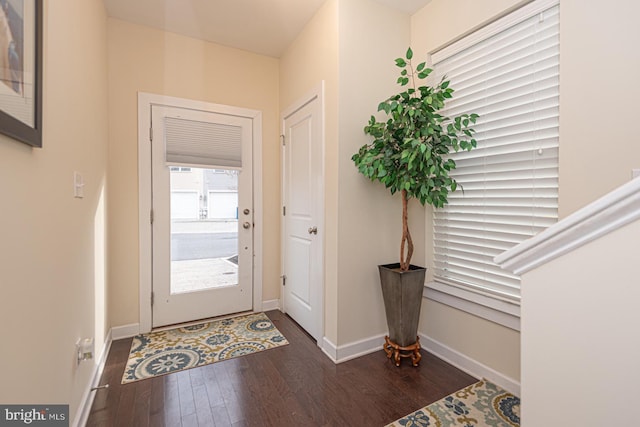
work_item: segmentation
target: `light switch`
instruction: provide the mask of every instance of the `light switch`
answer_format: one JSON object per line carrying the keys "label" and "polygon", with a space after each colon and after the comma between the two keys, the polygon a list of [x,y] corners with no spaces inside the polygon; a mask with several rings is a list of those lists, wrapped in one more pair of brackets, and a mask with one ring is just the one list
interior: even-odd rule
{"label": "light switch", "polygon": [[74,197],[77,198],[83,198],[84,196],[84,183],[83,176],[78,172],[74,172]]}
{"label": "light switch", "polygon": [[632,178],[636,178],[640,176],[640,169],[632,169]]}

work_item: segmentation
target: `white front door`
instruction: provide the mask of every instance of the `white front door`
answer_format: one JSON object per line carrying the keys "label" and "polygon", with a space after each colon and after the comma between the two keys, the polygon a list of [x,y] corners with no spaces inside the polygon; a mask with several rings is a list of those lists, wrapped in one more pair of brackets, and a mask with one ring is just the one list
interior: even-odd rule
{"label": "white front door", "polygon": [[284,200],[283,264],[284,270],[283,309],[289,315],[320,343],[323,331],[323,305],[323,228],[322,217],[323,203],[322,116],[321,101],[317,95],[302,106],[285,115],[283,120],[284,148],[284,180],[283,184]]}
{"label": "white front door", "polygon": [[[151,105],[152,136],[151,162],[152,168],[152,206],[153,212],[152,235],[152,326],[156,327],[251,310],[253,303],[253,265],[252,120],[248,118],[186,108]],[[241,166],[215,165],[216,161],[225,163],[224,152],[221,160],[204,160],[201,149],[206,153],[213,139],[221,144],[221,151],[235,152],[231,142],[235,137],[240,146],[236,154],[241,157]],[[211,218],[207,211],[211,206],[208,200],[212,193],[221,190],[238,195],[237,198],[226,198],[218,209],[234,213],[223,218]]]}

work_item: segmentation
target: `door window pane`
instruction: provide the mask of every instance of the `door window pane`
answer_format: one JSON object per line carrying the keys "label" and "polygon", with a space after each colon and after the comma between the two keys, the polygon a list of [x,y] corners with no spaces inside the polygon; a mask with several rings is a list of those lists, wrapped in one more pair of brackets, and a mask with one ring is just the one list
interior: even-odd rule
{"label": "door window pane", "polygon": [[234,170],[171,167],[170,172],[171,212],[171,294],[199,291],[223,286],[236,286],[238,282],[238,171]]}

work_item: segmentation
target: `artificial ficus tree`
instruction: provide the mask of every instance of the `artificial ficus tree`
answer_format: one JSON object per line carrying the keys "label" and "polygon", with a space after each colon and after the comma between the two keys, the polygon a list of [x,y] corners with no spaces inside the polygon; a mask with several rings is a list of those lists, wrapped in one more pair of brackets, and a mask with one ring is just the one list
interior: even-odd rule
{"label": "artificial ficus tree", "polygon": [[456,167],[455,161],[447,156],[451,151],[470,150],[476,146],[473,126],[479,116],[473,113],[448,118],[438,113],[445,105],[445,101],[453,97],[453,89],[449,86],[450,82],[444,78],[435,85],[418,85],[432,73],[424,61],[414,67],[412,62],[413,52],[409,47],[404,58],[396,58],[395,63],[401,70],[397,81],[405,90],[381,102],[377,111],[386,113],[387,121],[379,121],[372,115],[363,132],[373,137],[373,141],[361,147],[352,159],[360,172],[373,181],[380,181],[394,194],[399,191],[402,199],[402,237],[400,251],[400,267],[402,271],[408,271],[413,251],[413,244],[408,225],[408,201],[414,197],[423,205],[428,204],[438,208],[448,203],[448,193],[457,190],[458,184],[448,173]]}

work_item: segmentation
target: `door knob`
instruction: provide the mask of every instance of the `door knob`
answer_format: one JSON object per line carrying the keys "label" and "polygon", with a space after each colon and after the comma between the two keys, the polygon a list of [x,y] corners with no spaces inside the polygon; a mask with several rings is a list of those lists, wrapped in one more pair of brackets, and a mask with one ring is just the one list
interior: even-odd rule
{"label": "door knob", "polygon": [[247,215],[250,213],[250,210],[246,208],[243,210],[243,212],[246,216]]}
{"label": "door knob", "polygon": [[244,222],[243,224],[243,228],[245,229],[249,229],[251,226],[249,222]]}
{"label": "door knob", "polygon": [[308,233],[311,234],[317,234],[318,229],[316,228],[318,227],[315,226],[308,228]]}

